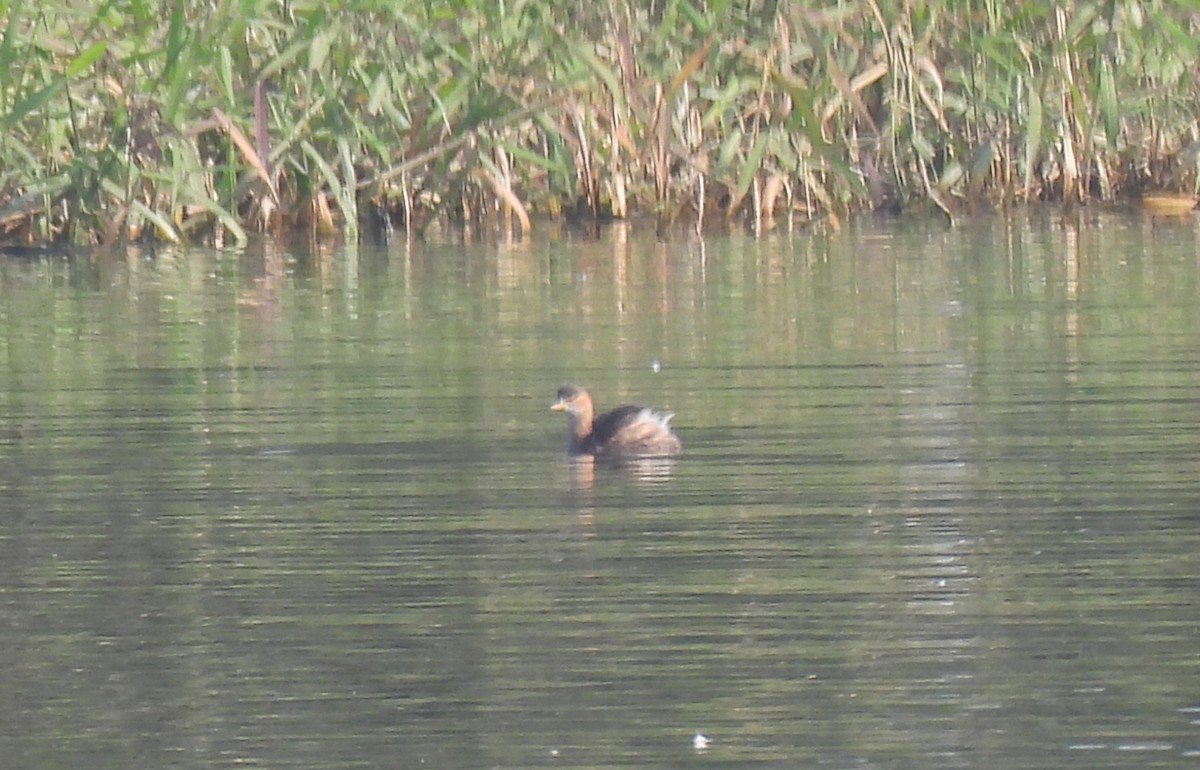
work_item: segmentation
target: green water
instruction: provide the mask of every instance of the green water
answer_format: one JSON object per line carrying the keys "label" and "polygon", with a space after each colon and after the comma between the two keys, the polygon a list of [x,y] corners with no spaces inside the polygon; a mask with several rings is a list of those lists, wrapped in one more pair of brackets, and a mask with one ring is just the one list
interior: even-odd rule
{"label": "green water", "polygon": [[[1051,214],[978,220],[948,231],[930,224],[858,221],[839,232],[667,240],[614,226],[593,239],[571,231],[546,232],[530,244],[418,243],[315,253],[171,251],[0,263],[0,689],[4,767],[637,767],[703,765],[762,767],[1195,767],[1200,748],[1200,252],[1195,221]],[[636,401],[671,411],[685,450],[673,463],[622,468],[569,463],[563,417],[547,411],[561,383],[586,384],[601,406]]]}

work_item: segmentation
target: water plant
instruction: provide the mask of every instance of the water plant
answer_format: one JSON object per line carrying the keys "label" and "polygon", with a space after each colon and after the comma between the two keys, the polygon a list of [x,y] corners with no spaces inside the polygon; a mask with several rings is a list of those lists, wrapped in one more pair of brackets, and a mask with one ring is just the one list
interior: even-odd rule
{"label": "water plant", "polygon": [[1198,181],[1197,13],[1187,0],[1081,0],[1051,4],[934,0],[837,2],[822,6],[764,0],[615,0],[594,4],[563,4],[545,0],[367,0],[267,2],[263,0],[0,0],[0,241],[110,243],[127,239],[244,241],[252,231],[330,233],[359,238],[360,229],[420,231],[432,221],[449,220],[506,233],[528,232],[539,217],[652,217],[659,227],[708,227],[732,222],[762,230],[781,220],[832,222],[857,208],[931,209],[952,217],[965,208],[1035,200],[1108,201],[1147,189],[1196,193]]}

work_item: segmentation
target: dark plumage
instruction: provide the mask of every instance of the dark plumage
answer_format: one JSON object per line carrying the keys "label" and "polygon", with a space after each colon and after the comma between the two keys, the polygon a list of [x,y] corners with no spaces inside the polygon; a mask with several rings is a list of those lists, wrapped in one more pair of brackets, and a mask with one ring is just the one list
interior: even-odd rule
{"label": "dark plumage", "polygon": [[558,399],[550,409],[567,412],[569,429],[569,453],[616,457],[641,457],[673,455],[681,449],[681,443],[668,426],[673,414],[657,412],[646,407],[631,405],[621,406],[598,416],[594,416],[594,406],[586,390],[572,384],[559,388]]}

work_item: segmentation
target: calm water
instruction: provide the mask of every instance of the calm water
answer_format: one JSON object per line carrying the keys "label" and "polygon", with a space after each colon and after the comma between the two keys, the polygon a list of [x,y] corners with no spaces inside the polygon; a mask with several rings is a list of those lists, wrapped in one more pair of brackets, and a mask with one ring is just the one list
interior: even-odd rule
{"label": "calm water", "polygon": [[[264,248],[241,254],[194,251],[0,264],[0,754],[5,768],[461,768],[731,766],[785,768],[1193,768],[1200,764],[1200,230],[1197,223],[1115,215],[1078,221],[1048,214],[1021,220],[980,220],[949,231],[927,224],[857,222],[840,232],[664,242],[616,227],[595,238],[552,232],[528,246],[421,244],[295,256]],[[671,410],[686,450],[674,463],[625,468],[568,463],[563,418],[546,410],[564,381],[586,384],[603,406],[636,400]]]}

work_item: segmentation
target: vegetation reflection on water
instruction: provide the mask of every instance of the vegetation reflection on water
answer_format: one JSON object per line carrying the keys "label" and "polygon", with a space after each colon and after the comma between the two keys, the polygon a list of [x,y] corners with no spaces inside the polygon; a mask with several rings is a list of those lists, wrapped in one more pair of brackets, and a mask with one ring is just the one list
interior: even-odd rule
{"label": "vegetation reflection on water", "polygon": [[[1197,755],[1198,415],[1196,228],[1190,223],[1114,217],[1091,223],[984,220],[953,231],[864,223],[839,234],[654,242],[614,229],[595,241],[572,234],[505,248],[429,245],[306,257],[170,251],[153,259],[2,264],[4,371],[0,639],[8,713],[0,737],[9,766],[281,766],[582,767],[714,763],[772,766],[1192,766]],[[634,400],[673,411],[685,452],[673,461],[619,465],[566,459],[563,422],[547,409],[563,381],[585,383],[604,407]]]}

